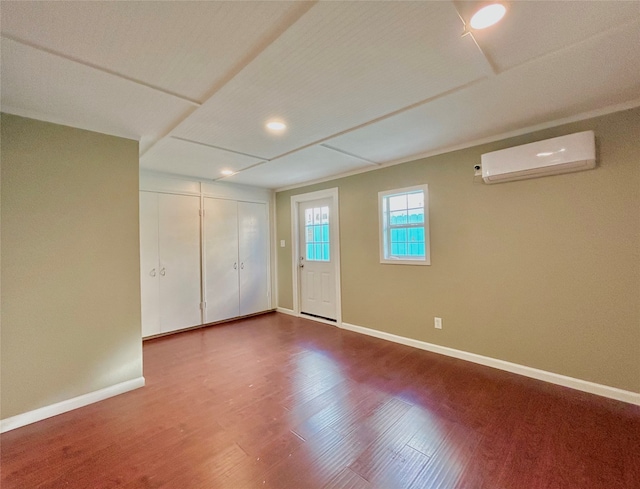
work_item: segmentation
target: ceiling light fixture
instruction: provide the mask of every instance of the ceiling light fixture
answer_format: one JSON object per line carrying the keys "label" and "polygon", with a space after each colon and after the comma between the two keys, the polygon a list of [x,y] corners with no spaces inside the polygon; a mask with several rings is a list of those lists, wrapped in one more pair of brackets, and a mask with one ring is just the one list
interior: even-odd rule
{"label": "ceiling light fixture", "polygon": [[285,130],[286,128],[286,124],[281,121],[276,120],[272,120],[272,121],[267,122],[266,127],[270,130],[276,132],[280,132]]}
{"label": "ceiling light fixture", "polygon": [[506,9],[504,5],[498,3],[494,3],[483,7],[476,12],[472,17],[470,21],[470,24],[472,28],[477,30],[486,28],[500,21],[504,16],[506,12]]}
{"label": "ceiling light fixture", "polygon": [[233,175],[235,172],[231,170],[222,170],[221,173],[222,175],[227,176]]}

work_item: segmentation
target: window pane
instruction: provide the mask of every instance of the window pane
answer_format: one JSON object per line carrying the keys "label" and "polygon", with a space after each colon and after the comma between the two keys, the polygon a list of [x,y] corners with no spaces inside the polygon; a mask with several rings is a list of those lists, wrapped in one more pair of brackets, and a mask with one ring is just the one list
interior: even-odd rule
{"label": "window pane", "polygon": [[404,243],[398,243],[398,254],[399,256],[406,255],[407,253],[407,245]]}
{"label": "window pane", "polygon": [[417,244],[410,244],[409,247],[409,254],[414,257],[421,256],[423,255],[423,252],[420,250],[425,247],[423,246],[425,245]]}
{"label": "window pane", "polygon": [[305,226],[306,254],[307,261],[330,261],[330,247],[329,243],[330,239],[329,218],[329,207],[325,206],[305,210],[305,222],[310,223]]}
{"label": "window pane", "polygon": [[407,231],[409,231],[405,228],[401,228],[396,231],[398,231],[397,236],[398,236],[397,240],[400,241],[406,241],[408,240]]}
{"label": "window pane", "polygon": [[392,243],[391,246],[391,254],[394,255],[398,255],[398,249],[399,251],[398,244],[396,243]]}
{"label": "window pane", "polygon": [[423,209],[424,207],[424,193],[422,191],[418,192],[412,193],[407,196],[408,198],[408,207],[409,209],[414,208],[418,208]]}
{"label": "window pane", "polygon": [[420,227],[418,228],[410,228],[409,233],[409,237],[408,241],[415,242],[424,242],[424,228]]}
{"label": "window pane", "polygon": [[322,215],[321,220],[322,224],[328,224],[329,222],[329,207],[327,206],[325,206],[321,208],[321,213]]}
{"label": "window pane", "polygon": [[388,197],[389,201],[389,209],[392,211],[407,209],[407,198],[406,194],[399,195],[393,196]]}
{"label": "window pane", "polygon": [[323,244],[323,260],[328,261],[330,260],[330,247],[328,243],[324,243],[326,244]]}
{"label": "window pane", "polygon": [[424,213],[422,209],[413,209],[409,211],[409,223],[417,224],[418,223],[423,223],[424,221]]}
{"label": "window pane", "polygon": [[407,222],[407,212],[408,211],[404,210],[403,211],[399,211],[391,212],[391,225],[399,225],[406,224]]}

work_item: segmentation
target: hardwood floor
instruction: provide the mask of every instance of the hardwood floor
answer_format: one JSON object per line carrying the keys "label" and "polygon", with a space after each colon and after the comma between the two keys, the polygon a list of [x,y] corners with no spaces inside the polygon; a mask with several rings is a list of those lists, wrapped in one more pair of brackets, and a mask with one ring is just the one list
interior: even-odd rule
{"label": "hardwood floor", "polygon": [[472,488],[503,489],[556,488],[607,489],[640,487],[640,408],[458,360],[375,339],[303,319],[274,313],[149,341],[144,344],[144,388],[3,434],[1,438],[1,488],[174,488],[383,489]]}

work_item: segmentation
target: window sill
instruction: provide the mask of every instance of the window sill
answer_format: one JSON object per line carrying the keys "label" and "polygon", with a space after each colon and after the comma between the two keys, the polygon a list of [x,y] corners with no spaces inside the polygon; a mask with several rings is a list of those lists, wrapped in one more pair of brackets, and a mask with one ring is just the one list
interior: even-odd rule
{"label": "window sill", "polygon": [[380,259],[380,264],[403,265],[417,265],[421,266],[430,265],[430,261],[426,260],[427,259],[422,260],[418,260],[386,259]]}

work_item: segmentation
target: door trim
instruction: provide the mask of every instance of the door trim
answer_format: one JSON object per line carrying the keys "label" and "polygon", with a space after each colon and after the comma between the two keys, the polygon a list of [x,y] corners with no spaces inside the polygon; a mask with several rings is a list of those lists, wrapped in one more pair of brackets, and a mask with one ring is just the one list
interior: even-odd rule
{"label": "door trim", "polygon": [[[339,228],[339,196],[338,187],[329,189],[291,196],[291,226],[292,260],[293,315],[341,327],[342,322],[341,293],[340,243]],[[299,204],[305,202],[320,199],[331,199],[333,212],[334,215],[330,223],[330,228],[335,244],[330,251],[335,259],[335,280],[336,302],[336,322],[324,320],[306,315],[302,316],[300,310],[300,288],[298,268],[298,256],[300,256],[299,223]]]}

